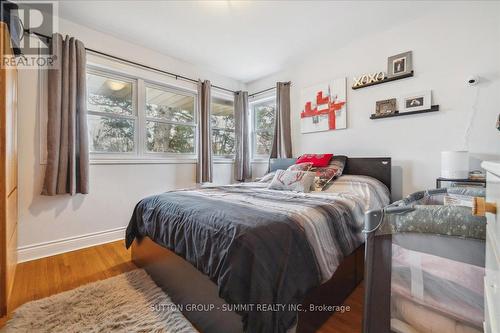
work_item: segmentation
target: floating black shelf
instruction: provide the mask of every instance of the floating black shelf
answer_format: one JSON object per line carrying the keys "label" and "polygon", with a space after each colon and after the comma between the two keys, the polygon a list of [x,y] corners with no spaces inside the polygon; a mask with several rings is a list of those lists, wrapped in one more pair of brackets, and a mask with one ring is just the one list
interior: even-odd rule
{"label": "floating black shelf", "polygon": [[385,115],[377,116],[376,114],[372,114],[369,119],[378,119],[395,117],[411,115],[425,113],[434,112],[439,111],[439,105],[432,105],[430,109],[416,111],[412,111],[399,113]]}
{"label": "floating black shelf", "polygon": [[415,76],[414,75],[414,71],[411,71],[410,73],[402,75],[389,78],[386,78],[380,81],[369,83],[362,85],[363,86],[352,87],[353,90],[355,90],[363,88],[372,86],[389,82],[406,78]]}

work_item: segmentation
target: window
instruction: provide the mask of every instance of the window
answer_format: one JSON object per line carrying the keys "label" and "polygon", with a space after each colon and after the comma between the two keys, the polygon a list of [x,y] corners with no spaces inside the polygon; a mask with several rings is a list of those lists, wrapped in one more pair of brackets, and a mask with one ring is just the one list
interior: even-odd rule
{"label": "window", "polygon": [[135,85],[133,81],[93,72],[87,73],[87,95],[89,138],[89,146],[90,152],[97,153],[130,153],[135,151],[135,132],[137,115],[136,113],[134,93],[135,89]]}
{"label": "window", "polygon": [[234,101],[216,97],[212,97],[211,125],[212,131],[212,150],[214,155],[220,157],[233,157],[235,153],[235,134],[234,111]]}
{"label": "window", "polygon": [[115,74],[100,69],[88,68],[87,73],[87,98],[89,137],[89,146],[93,159],[104,158],[122,158],[145,159],[185,156],[195,159],[196,155],[197,132],[196,115],[196,96],[194,92],[147,82],[141,78],[131,78],[124,75]]}
{"label": "window", "polygon": [[274,131],[276,104],[275,97],[263,100],[254,102],[251,104],[251,108],[253,115],[253,131],[252,129],[253,155],[254,158],[265,158],[269,157],[272,147],[272,143]]}
{"label": "window", "polygon": [[195,135],[196,131],[195,116],[195,96],[167,90],[164,88],[148,87],[146,89],[146,148],[147,152],[177,153],[184,154],[195,154]]}

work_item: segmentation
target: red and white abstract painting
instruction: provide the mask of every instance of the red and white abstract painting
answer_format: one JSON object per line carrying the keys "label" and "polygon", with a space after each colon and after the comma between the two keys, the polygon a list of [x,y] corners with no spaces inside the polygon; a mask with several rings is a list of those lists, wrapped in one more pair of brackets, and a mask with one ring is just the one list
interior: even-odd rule
{"label": "red and white abstract painting", "polygon": [[346,77],[335,79],[329,82],[302,89],[302,108],[300,116],[301,118],[301,133],[307,133],[343,129],[347,128],[347,113],[346,90]]}

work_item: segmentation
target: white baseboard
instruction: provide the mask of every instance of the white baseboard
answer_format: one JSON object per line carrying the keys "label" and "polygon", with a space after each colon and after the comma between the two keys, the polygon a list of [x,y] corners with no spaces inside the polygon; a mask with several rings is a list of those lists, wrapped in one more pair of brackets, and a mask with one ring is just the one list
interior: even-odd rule
{"label": "white baseboard", "polygon": [[126,226],[114,229],[67,238],[46,242],[24,246],[18,248],[18,261],[19,263],[33,260],[72,251],[97,245],[119,240],[124,239]]}

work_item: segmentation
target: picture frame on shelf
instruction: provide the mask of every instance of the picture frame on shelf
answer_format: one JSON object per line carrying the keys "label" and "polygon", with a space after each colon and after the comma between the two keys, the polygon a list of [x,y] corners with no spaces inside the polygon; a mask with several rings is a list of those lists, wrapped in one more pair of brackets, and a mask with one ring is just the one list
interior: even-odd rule
{"label": "picture frame on shelf", "polygon": [[390,57],[388,58],[387,77],[390,78],[396,77],[409,74],[413,71],[412,51],[408,51]]}
{"label": "picture frame on shelf", "polygon": [[410,112],[415,111],[426,110],[431,109],[431,102],[432,94],[430,89],[425,91],[419,92],[411,94],[404,96],[402,96],[399,103],[400,107],[400,112],[404,113],[405,112]]}
{"label": "picture frame on shelf", "polygon": [[376,106],[375,115],[378,116],[384,116],[398,113],[397,106],[397,99],[395,98],[391,98],[393,99],[389,99],[378,101],[376,102]]}

